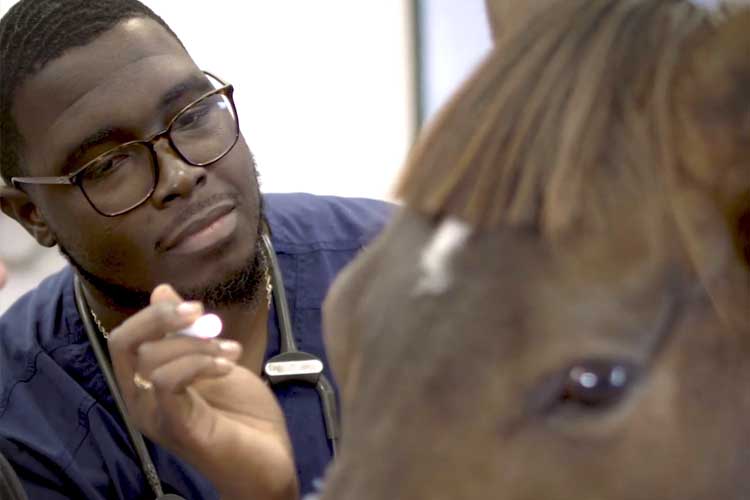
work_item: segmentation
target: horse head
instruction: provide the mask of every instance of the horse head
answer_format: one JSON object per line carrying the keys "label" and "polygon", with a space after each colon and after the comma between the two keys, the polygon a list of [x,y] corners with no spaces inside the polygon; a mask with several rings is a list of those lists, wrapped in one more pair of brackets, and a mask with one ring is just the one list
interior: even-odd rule
{"label": "horse head", "polygon": [[750,377],[750,12],[710,8],[681,0],[564,0],[536,9],[508,36],[498,37],[494,51],[437,118],[411,153],[397,191],[404,207],[384,232],[336,281],[324,307],[330,357],[343,392],[343,447],[327,478],[325,498],[338,499],[669,500],[741,500],[750,495]]}

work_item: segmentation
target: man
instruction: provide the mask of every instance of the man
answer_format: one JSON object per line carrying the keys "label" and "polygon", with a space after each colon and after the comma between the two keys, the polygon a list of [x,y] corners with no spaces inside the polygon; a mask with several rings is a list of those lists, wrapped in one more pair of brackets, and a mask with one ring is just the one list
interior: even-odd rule
{"label": "man", "polygon": [[[264,254],[260,239],[267,221],[285,283],[294,335],[299,347],[325,361],[320,330],[320,304],[334,275],[379,231],[389,215],[389,206],[379,202],[294,195],[260,196],[253,158],[238,128],[231,86],[199,70],[167,24],[136,0],[22,0],[0,21],[0,164],[7,187],[0,191],[2,210],[21,224],[42,246],[58,246],[73,267],[53,276],[14,305],[0,320],[0,439],[30,498],[153,498],[155,475],[141,463],[143,452],[129,435],[83,325],[90,317],[96,325],[95,343],[102,340],[125,406],[127,420],[146,436],[146,450],[164,492],[195,498],[288,498],[309,491],[332,455],[316,388],[303,384],[274,385],[275,399],[261,375],[263,362],[279,352],[279,330],[268,287],[271,257]],[[219,314],[225,326],[221,341],[170,335],[195,321],[206,310]],[[234,456],[252,457],[251,466],[235,471],[231,466]],[[236,426],[251,430],[243,440],[234,440]],[[74,293],[74,275],[81,279],[82,298]]]}

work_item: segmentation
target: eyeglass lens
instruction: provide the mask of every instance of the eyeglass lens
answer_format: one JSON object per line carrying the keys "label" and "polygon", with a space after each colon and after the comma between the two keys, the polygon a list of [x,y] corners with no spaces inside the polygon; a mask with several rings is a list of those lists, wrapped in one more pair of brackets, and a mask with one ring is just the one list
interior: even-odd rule
{"label": "eyeglass lens", "polygon": [[133,144],[114,150],[107,154],[85,170],[81,179],[81,185],[86,195],[94,206],[102,213],[112,215],[141,203],[151,192],[155,183],[155,171],[151,152],[145,144]]}
{"label": "eyeglass lens", "polygon": [[181,114],[172,125],[171,138],[176,148],[194,164],[206,164],[214,161],[225,153],[233,145],[236,135],[237,121],[234,115],[232,106],[227,97],[221,94],[215,94],[196,103]]}
{"label": "eyeglass lens", "polygon": [[[101,212],[108,215],[116,215],[137,206],[150,196],[156,184],[156,169],[153,163],[155,159],[148,146],[142,143],[136,143],[115,149],[99,159],[82,173],[81,186],[91,203]],[[170,130],[170,137],[174,146],[187,161],[198,166],[208,165],[226,154],[234,145],[238,131],[238,124],[230,98],[222,94],[214,94],[195,103],[181,112],[174,121]]]}

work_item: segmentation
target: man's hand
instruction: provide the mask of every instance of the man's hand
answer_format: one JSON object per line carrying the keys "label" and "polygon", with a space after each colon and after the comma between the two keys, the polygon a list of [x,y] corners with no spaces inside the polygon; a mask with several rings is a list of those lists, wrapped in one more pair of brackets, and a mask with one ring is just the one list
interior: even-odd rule
{"label": "man's hand", "polygon": [[[204,312],[201,304],[184,302],[171,287],[162,285],[154,290],[151,297],[151,305],[131,317],[110,333],[109,346],[116,378],[131,417],[138,428],[149,438],[174,452],[197,468],[212,481],[225,499],[236,498],[297,499],[297,483],[292,451],[283,414],[273,394],[264,382],[252,372],[235,364],[242,351],[240,344],[232,341],[198,339],[171,334],[192,324]],[[133,382],[137,375],[141,388]]]}

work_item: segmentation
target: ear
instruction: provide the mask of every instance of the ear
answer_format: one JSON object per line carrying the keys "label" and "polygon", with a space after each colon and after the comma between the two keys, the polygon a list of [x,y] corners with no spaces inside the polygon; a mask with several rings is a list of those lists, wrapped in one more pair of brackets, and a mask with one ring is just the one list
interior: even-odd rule
{"label": "ear", "polygon": [[23,226],[30,235],[35,238],[40,245],[47,247],[54,247],[57,243],[56,238],[46,222],[39,208],[24,191],[12,187],[0,185],[0,207],[5,214],[14,219]]}

